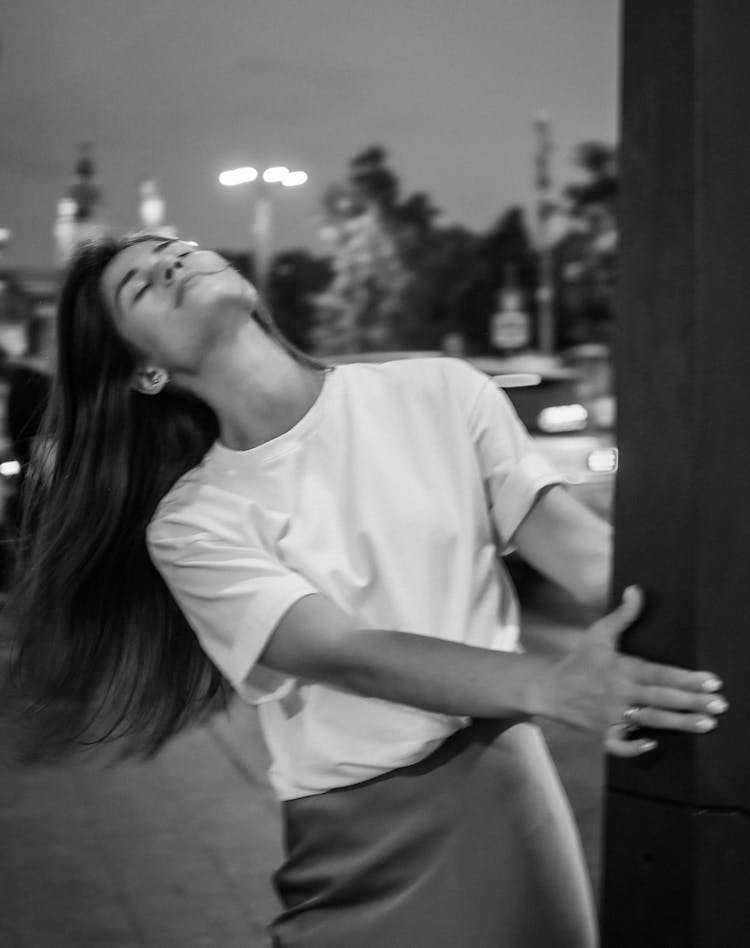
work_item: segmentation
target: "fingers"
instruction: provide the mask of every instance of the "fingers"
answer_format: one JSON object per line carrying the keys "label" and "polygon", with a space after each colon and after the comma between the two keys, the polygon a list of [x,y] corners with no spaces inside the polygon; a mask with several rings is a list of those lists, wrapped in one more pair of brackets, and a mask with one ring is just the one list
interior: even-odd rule
{"label": "fingers", "polygon": [[608,753],[621,757],[637,757],[654,749],[659,745],[651,737],[637,738],[632,737],[633,730],[642,727],[660,730],[679,731],[694,734],[704,734],[714,730],[717,725],[716,715],[728,710],[728,703],[719,696],[704,698],[689,695],[685,696],[683,692],[669,692],[665,694],[663,690],[658,693],[652,691],[652,698],[657,698],[667,704],[672,702],[674,707],[682,707],[682,701],[708,702],[708,713],[700,713],[700,708],[696,709],[699,713],[692,713],[666,710],[662,707],[631,705],[626,712],[627,720],[609,727],[605,733],[605,749]]}
{"label": "fingers", "polygon": [[608,640],[614,646],[626,628],[636,620],[643,608],[643,592],[638,586],[630,586],[625,589],[620,605],[597,622],[592,629],[595,633]]}
{"label": "fingers", "polygon": [[726,712],[728,708],[728,702],[720,695],[708,694],[675,688],[655,685],[634,687],[632,694],[633,703],[644,707],[683,711],[706,715],[717,715]]}
{"label": "fingers", "polygon": [[624,724],[618,724],[607,729],[604,744],[605,751],[618,757],[631,758],[639,756],[654,750],[659,744],[651,738],[629,739],[630,727]]}
{"label": "fingers", "polygon": [[644,598],[641,589],[631,585],[624,592],[621,604],[591,627],[589,636],[556,669],[556,679],[549,691],[558,701],[558,715],[576,726],[599,727],[606,731],[605,747],[617,756],[632,757],[649,751],[656,745],[651,738],[632,739],[631,729],[638,726],[697,734],[706,733],[716,728],[716,716],[727,711],[727,703],[719,692],[723,685],[714,673],[679,668],[620,653],[617,648],[618,640],[623,631],[637,619],[643,607]]}
{"label": "fingers", "polygon": [[631,736],[633,726],[642,726],[656,729],[678,731],[697,734],[707,733],[716,728],[716,719],[709,716],[693,715],[666,712],[651,708],[640,708],[636,716],[631,717],[632,724],[620,724],[612,726],[605,732],[604,748],[607,752],[616,756],[630,758],[640,756],[653,750],[658,746],[658,742],[650,738],[635,738]]}
{"label": "fingers", "polygon": [[678,667],[656,663],[636,658],[630,657],[628,664],[629,670],[635,682],[645,685],[653,685],[710,695],[714,694],[721,689],[722,683],[713,673],[705,671],[694,671]]}
{"label": "fingers", "polygon": [[613,727],[627,730],[639,727],[647,727],[653,729],[678,731],[697,734],[708,733],[717,726],[717,716],[726,712],[729,706],[726,700],[720,695],[707,695],[656,686],[647,686],[633,691],[633,703],[624,709],[621,721]]}
{"label": "fingers", "polygon": [[717,725],[716,718],[710,715],[669,711],[653,707],[639,707],[631,713],[628,723],[632,726],[645,727],[662,730],[681,731],[689,733],[706,733],[713,730]]}

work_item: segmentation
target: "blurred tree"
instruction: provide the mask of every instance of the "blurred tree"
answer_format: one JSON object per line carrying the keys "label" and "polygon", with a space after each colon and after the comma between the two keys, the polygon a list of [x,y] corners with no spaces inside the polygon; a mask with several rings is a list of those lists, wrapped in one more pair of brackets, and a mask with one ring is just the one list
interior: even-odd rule
{"label": "blurred tree", "polygon": [[389,166],[387,151],[377,144],[362,151],[350,161],[346,179],[328,187],[322,199],[324,221],[321,229],[332,252],[333,280],[317,297],[310,335],[311,348],[320,354],[389,349],[440,349],[446,334],[459,334],[474,352],[489,349],[489,320],[496,309],[504,275],[510,265],[521,292],[530,299],[535,281],[535,262],[522,209],[511,207],[488,234],[480,237],[459,226],[440,223],[440,213],[428,195],[420,191],[402,198],[399,179]]}
{"label": "blurred tree", "polygon": [[254,281],[254,276],[255,264],[251,253],[244,251],[240,251],[222,248],[217,248],[215,252],[219,254],[227,260],[242,276],[251,281]]}
{"label": "blurred tree", "polygon": [[416,192],[398,206],[395,210],[395,214],[399,222],[406,228],[410,229],[412,240],[419,244],[432,233],[434,221],[440,212],[432,203],[428,195],[422,192]]}
{"label": "blurred tree", "polygon": [[328,189],[323,198],[324,221],[323,230],[332,250],[333,278],[328,287],[315,298],[315,314],[309,336],[313,352],[328,354],[406,347],[409,343],[413,314],[408,307],[404,294],[412,276],[404,260],[403,229],[396,208],[399,191],[399,180],[388,166],[386,149],[376,145],[361,152],[350,161],[347,180]]}
{"label": "blurred tree", "polygon": [[332,260],[333,277],[328,287],[314,298],[315,314],[309,336],[313,351],[322,354],[368,351],[399,347],[401,325],[405,315],[402,294],[409,277],[402,260],[396,236],[376,207],[370,207],[364,212],[351,217],[338,228],[336,245]]}
{"label": "blurred tree", "polygon": [[[271,262],[269,270],[267,303],[280,329],[295,346],[306,351],[310,345],[309,333],[315,310],[314,296],[323,290],[331,280],[332,268],[330,259],[317,257],[302,249],[289,249],[276,254]],[[219,248],[218,253],[225,257],[247,280],[254,281],[255,262],[251,253]]]}
{"label": "blurred tree", "polygon": [[269,305],[275,320],[283,333],[293,344],[304,351],[310,347],[310,329],[315,311],[315,296],[329,284],[332,276],[332,266],[330,260],[316,257],[302,249],[290,249],[276,255],[271,264],[268,283]]}
{"label": "blurred tree", "polygon": [[558,346],[564,347],[592,341],[610,341],[614,315],[614,297],[617,274],[618,237],[616,211],[618,188],[617,152],[613,146],[598,142],[583,142],[574,152],[573,163],[583,174],[583,180],[563,188],[560,211],[566,220],[567,229],[555,246],[556,270],[558,293]]}
{"label": "blurred tree", "polygon": [[523,210],[517,205],[506,210],[487,234],[474,239],[463,262],[463,273],[458,274],[448,296],[450,326],[464,333],[468,351],[478,353],[490,351],[490,320],[498,305],[498,295],[504,286],[507,273],[512,271],[515,283],[524,301],[527,311],[532,312],[533,293],[536,282],[536,263]]}
{"label": "blurred tree", "polygon": [[394,210],[399,195],[400,185],[394,172],[389,168],[387,151],[381,146],[375,145],[366,149],[351,159],[349,166],[349,181],[355,193],[365,207],[377,207],[385,217]]}
{"label": "blurred tree", "polygon": [[442,348],[444,336],[456,334],[464,338],[466,329],[466,313],[463,307],[463,292],[467,276],[472,270],[479,240],[465,228],[456,225],[436,227],[430,223],[429,227],[412,229],[405,256],[412,276],[404,291],[404,301],[412,315],[411,345],[415,348]]}
{"label": "blurred tree", "polygon": [[568,185],[562,192],[568,207],[568,213],[573,217],[587,217],[593,212],[596,218],[603,216],[613,218],[618,189],[617,153],[614,147],[601,142],[589,141],[578,145],[573,154],[573,165],[584,172],[585,181]]}

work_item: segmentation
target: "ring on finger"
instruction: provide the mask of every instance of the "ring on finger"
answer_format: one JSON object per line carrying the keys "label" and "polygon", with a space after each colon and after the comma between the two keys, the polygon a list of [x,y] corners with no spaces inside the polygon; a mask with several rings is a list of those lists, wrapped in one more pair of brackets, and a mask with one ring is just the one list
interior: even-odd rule
{"label": "ring on finger", "polygon": [[637,727],[638,723],[637,716],[643,708],[643,706],[634,704],[626,708],[622,715],[622,722],[625,727],[629,729]]}

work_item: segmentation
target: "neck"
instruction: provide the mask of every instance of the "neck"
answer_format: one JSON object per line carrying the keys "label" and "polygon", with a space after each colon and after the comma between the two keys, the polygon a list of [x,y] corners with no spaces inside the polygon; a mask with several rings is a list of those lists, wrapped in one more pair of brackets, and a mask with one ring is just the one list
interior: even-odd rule
{"label": "neck", "polygon": [[190,389],[210,406],[218,417],[220,428],[220,441],[232,450],[249,450],[286,432],[304,416],[316,400],[324,383],[321,371],[298,363],[253,321],[244,324],[232,340],[219,345],[206,356],[198,374],[187,380],[175,377],[175,381]]}

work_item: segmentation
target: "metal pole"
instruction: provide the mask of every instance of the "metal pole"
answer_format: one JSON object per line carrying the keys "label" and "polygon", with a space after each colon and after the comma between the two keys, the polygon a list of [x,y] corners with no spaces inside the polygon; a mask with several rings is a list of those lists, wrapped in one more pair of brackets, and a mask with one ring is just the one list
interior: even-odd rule
{"label": "metal pole", "polygon": [[744,0],[628,0],[623,4],[622,143],[618,301],[614,346],[616,356],[618,437],[622,461],[616,488],[614,593],[635,582],[647,589],[647,612],[622,638],[623,651],[673,665],[710,670],[722,679],[731,708],[714,733],[699,735],[666,731],[658,734],[659,749],[641,758],[609,759],[602,945],[611,948],[746,948],[750,941],[750,749],[747,732],[750,709],[746,550],[750,547],[750,508],[746,501],[750,443],[743,434],[750,411],[750,387],[746,383],[750,338],[747,302],[750,295],[750,137],[740,128],[741,118],[750,114],[750,5]]}
{"label": "metal pole", "polygon": [[538,345],[540,350],[545,353],[553,353],[555,344],[553,259],[549,230],[549,219],[554,205],[550,197],[551,187],[550,159],[552,147],[549,117],[542,113],[535,117],[534,125],[538,138],[538,148],[535,159],[535,185],[537,193],[537,242],[538,280],[536,292],[537,307]]}
{"label": "metal pole", "polygon": [[259,181],[257,187],[254,204],[252,227],[254,267],[254,275],[257,288],[263,299],[267,301],[267,293],[269,286],[269,269],[272,250],[272,206],[271,189],[265,182]]}

